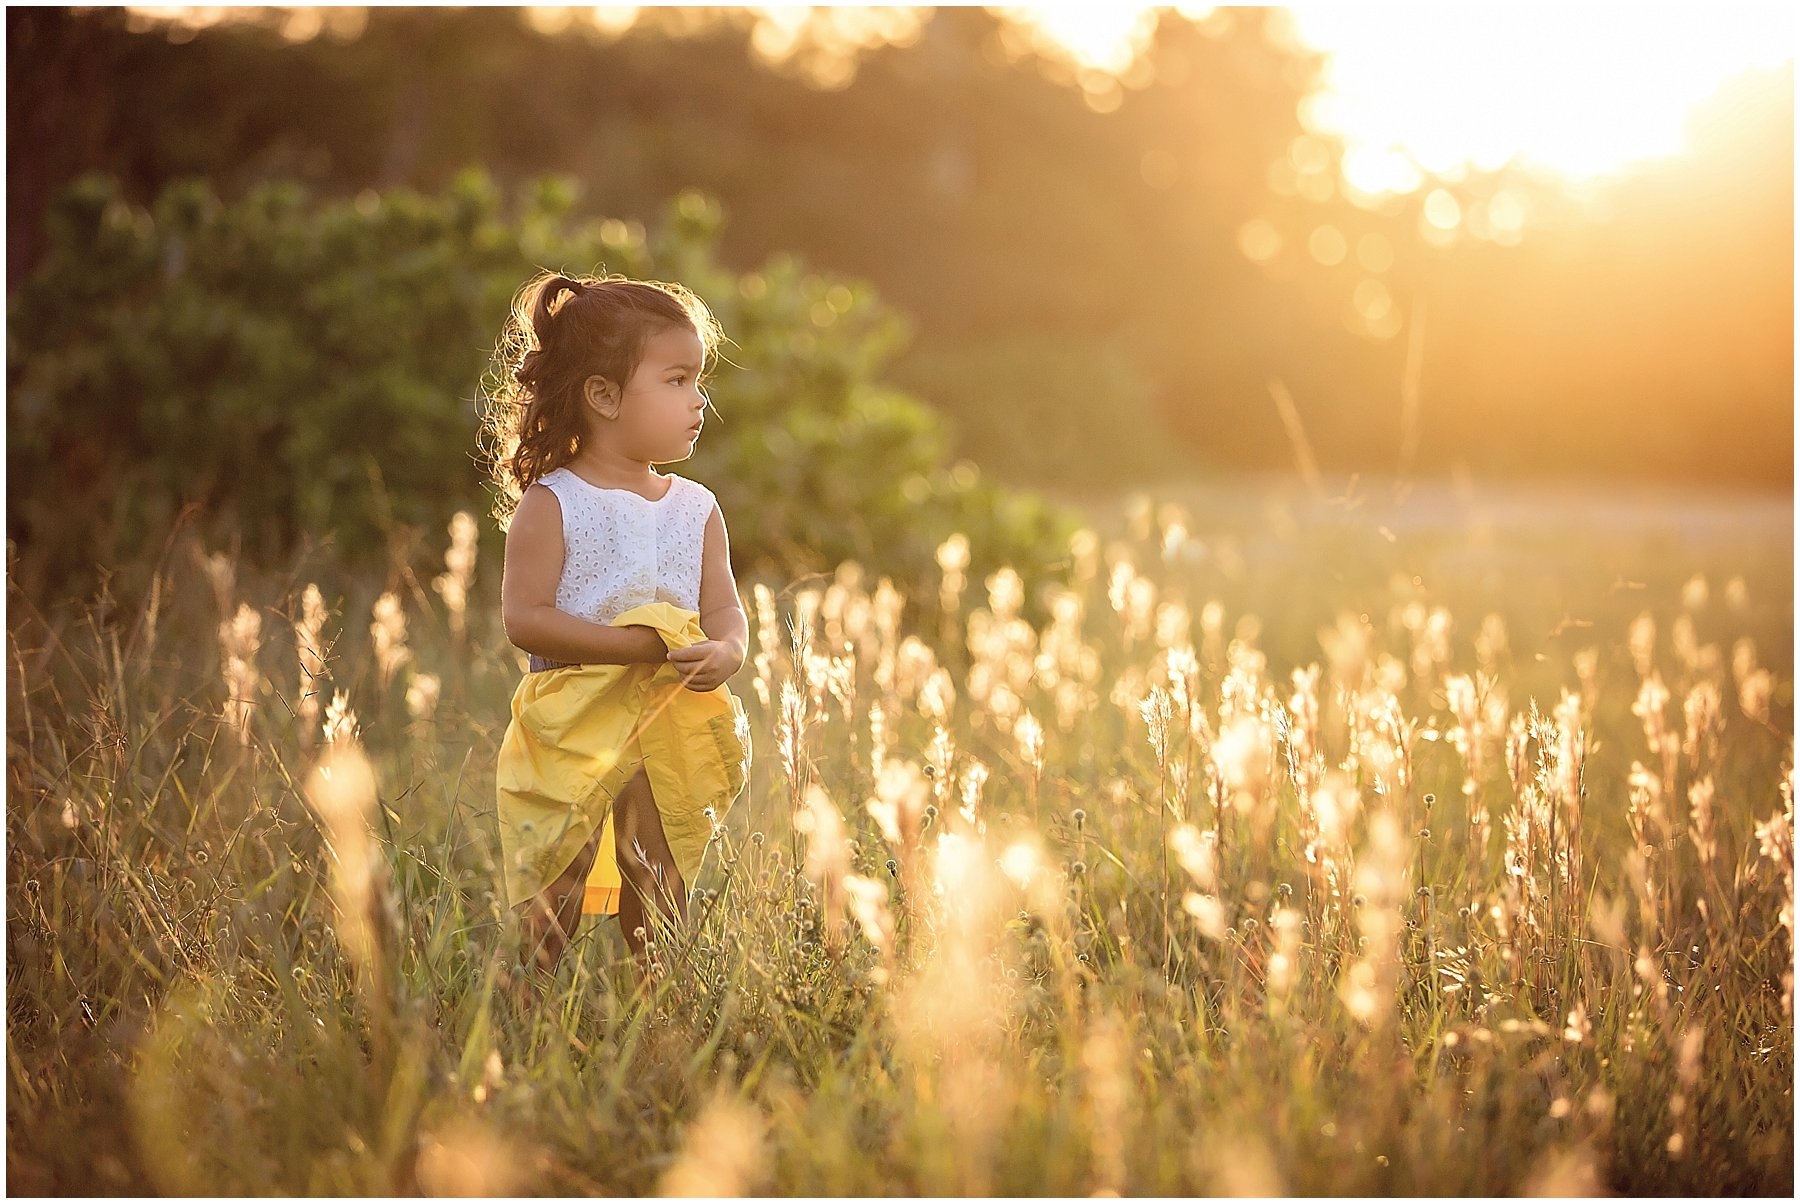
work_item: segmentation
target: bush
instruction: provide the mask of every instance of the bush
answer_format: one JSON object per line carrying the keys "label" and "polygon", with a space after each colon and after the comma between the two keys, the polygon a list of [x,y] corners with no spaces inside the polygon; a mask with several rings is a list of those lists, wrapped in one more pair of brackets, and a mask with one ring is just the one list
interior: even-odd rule
{"label": "bush", "polygon": [[[793,575],[857,558],[915,592],[934,579],[933,550],[952,529],[969,535],[975,572],[1010,562],[1028,576],[1059,555],[1074,520],[1032,497],[998,491],[968,462],[951,464],[941,423],[923,401],[880,383],[884,368],[910,338],[910,327],[864,284],[815,274],[789,255],[740,275],[715,262],[721,207],[695,191],[674,197],[654,232],[635,222],[576,216],[579,191],[570,180],[546,177],[522,191],[510,214],[486,173],[467,172],[439,197],[400,190],[315,202],[294,184],[270,183],[229,202],[197,180],[171,185],[147,210],[128,203],[110,178],[85,176],[53,201],[49,254],[13,298],[9,363],[10,526],[15,579],[38,598],[84,594],[105,574],[121,596],[145,588],[152,554],[184,520],[210,545],[229,544],[248,562],[271,568],[306,556],[323,538],[344,574],[437,556],[440,531],[456,509],[491,510],[475,442],[479,387],[512,292],[539,266],[679,280],[707,300],[733,341],[711,393],[720,415],[694,459],[675,469],[709,483],[726,507],[739,573]],[[500,535],[488,521],[483,538],[497,559]]]}

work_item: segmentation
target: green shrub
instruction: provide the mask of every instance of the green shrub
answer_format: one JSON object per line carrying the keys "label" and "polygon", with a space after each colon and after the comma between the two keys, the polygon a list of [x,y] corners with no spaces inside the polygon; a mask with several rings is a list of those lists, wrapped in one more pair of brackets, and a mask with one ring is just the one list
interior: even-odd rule
{"label": "green shrub", "polygon": [[[83,177],[52,202],[49,254],[13,298],[9,362],[9,496],[15,579],[38,598],[86,594],[107,565],[116,594],[131,595],[184,512],[200,538],[269,569],[296,562],[329,539],[329,572],[350,574],[437,557],[443,526],[457,509],[491,510],[475,442],[480,384],[512,292],[539,266],[680,280],[708,301],[733,341],[711,394],[720,414],[694,459],[674,469],[707,482],[725,505],[739,573],[788,576],[862,558],[917,592],[934,579],[933,550],[952,529],[969,535],[975,573],[1011,562],[1028,576],[1059,554],[1073,521],[1035,498],[998,491],[969,462],[951,463],[941,422],[926,403],[881,383],[884,369],[910,338],[910,326],[862,283],[821,276],[786,254],[742,275],[717,263],[714,252],[723,217],[717,201],[691,191],[672,199],[659,225],[577,216],[578,188],[553,177],[527,187],[509,211],[486,173],[469,171],[438,197],[402,190],[315,201],[293,184],[272,183],[229,201],[198,180],[171,185],[147,210],[128,203],[109,177]],[[484,522],[487,564],[497,563],[500,533]]]}

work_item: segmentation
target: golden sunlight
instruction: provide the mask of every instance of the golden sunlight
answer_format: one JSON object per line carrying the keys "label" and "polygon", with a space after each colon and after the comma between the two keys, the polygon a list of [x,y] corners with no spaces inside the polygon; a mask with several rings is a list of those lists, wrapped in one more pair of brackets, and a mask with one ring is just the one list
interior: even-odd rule
{"label": "golden sunlight", "polygon": [[1422,183],[1421,171],[1457,178],[1467,167],[1494,169],[1513,159],[1574,182],[1615,172],[1636,161],[1682,153],[1689,111],[1731,77],[1749,68],[1771,68],[1793,60],[1792,10],[1775,5],[1644,6],[1482,4],[1349,6],[1302,2],[1288,7],[1301,40],[1330,55],[1323,90],[1303,105],[1301,119],[1314,132],[1338,135],[1346,141],[1346,183],[1365,193],[1409,192]]}
{"label": "golden sunlight", "polygon": [[[1322,89],[1302,104],[1300,119],[1311,132],[1344,140],[1343,180],[1352,199],[1414,191],[1432,174],[1455,179],[1470,167],[1493,170],[1513,160],[1578,184],[1647,158],[1679,154],[1690,109],[1738,72],[1792,62],[1794,23],[1787,6],[1728,4],[1677,7],[1499,4],[1346,4],[1304,2],[1286,6],[1286,28],[1273,31],[1328,55]],[[1153,6],[1134,4],[1053,4],[995,9],[1061,49],[1086,70],[1123,74],[1148,42]],[[1200,21],[1213,11],[1211,6],[1179,6],[1180,13]]]}
{"label": "golden sunlight", "polygon": [[989,11],[1003,17],[1029,32],[1037,48],[1062,52],[1084,68],[1107,72],[1115,76],[1124,74],[1147,45],[1155,24],[1154,6],[1129,4],[1066,3],[1019,6],[990,6]]}

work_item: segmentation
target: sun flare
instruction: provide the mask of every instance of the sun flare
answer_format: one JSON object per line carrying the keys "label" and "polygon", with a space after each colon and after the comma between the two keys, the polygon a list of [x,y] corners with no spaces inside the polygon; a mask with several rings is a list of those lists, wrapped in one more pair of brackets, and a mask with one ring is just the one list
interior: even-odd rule
{"label": "sun flare", "polygon": [[1748,69],[1792,61],[1793,18],[1786,7],[1737,5],[1664,7],[1581,5],[1336,5],[1302,2],[1289,8],[1302,41],[1330,54],[1325,90],[1309,100],[1300,116],[1313,130],[1341,135],[1347,143],[1346,178],[1364,191],[1409,191],[1421,182],[1420,171],[1455,177],[1467,168],[1493,169],[1513,160],[1575,180],[1612,174],[1637,161],[1682,153],[1689,112],[1730,77]]}
{"label": "sun flare", "polygon": [[[1493,170],[1512,161],[1580,183],[1649,158],[1680,154],[1691,109],[1747,68],[1774,68],[1793,59],[1794,20],[1789,7],[1772,5],[1663,6],[1391,3],[1351,5],[1307,2],[1290,5],[1272,33],[1329,55],[1320,90],[1303,102],[1299,116],[1310,131],[1343,139],[1345,182],[1363,193],[1411,192],[1433,174],[1455,178],[1470,168]],[[1054,4],[1001,9],[1062,47],[1077,63],[1092,69],[1122,72],[1149,40],[1151,5]],[[1203,20],[1212,10],[1204,6],[1179,6],[1184,15]]]}

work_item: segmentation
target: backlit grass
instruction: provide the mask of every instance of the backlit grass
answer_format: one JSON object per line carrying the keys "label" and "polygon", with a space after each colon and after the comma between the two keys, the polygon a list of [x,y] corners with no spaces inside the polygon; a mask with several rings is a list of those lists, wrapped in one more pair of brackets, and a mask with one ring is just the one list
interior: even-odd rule
{"label": "backlit grass", "polygon": [[320,592],[206,555],[174,556],[145,604],[52,620],[15,591],[8,630],[8,1174],[13,1191],[934,1194],[1792,1192],[1792,560],[1780,544],[1639,546],[1549,523],[1536,544],[1376,531],[1349,512],[1328,527],[1227,529],[1174,507],[1139,504],[1118,537],[1078,536],[1059,584],[1031,589],[1007,570],[975,580],[952,539],[936,596],[901,598],[871,565],[844,565],[829,579],[744,583],[753,658],[733,684],[755,722],[751,785],[720,823],[687,931],[656,934],[656,976],[635,992],[616,925],[591,921],[564,961],[547,1011],[520,1017],[497,979],[517,936],[498,899],[492,768],[521,658],[499,635],[496,566],[475,564],[470,527],[458,520],[438,582]]}

